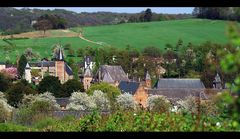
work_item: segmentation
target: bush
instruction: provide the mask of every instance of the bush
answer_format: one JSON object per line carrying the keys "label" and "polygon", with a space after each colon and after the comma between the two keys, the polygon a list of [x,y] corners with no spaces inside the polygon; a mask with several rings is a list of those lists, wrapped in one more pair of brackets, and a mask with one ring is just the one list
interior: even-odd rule
{"label": "bush", "polygon": [[25,93],[26,94],[36,94],[37,92],[28,85],[23,84],[25,83],[19,82],[15,84],[9,89],[8,89],[6,93],[8,94],[6,96],[9,104],[15,107],[18,107]]}
{"label": "bush", "polygon": [[198,109],[196,108],[198,108],[196,100],[196,97],[192,96],[189,96],[184,99],[186,100],[181,100],[177,101],[177,104],[179,104],[180,108],[181,111],[186,112],[194,113],[196,114]]}
{"label": "bush", "polygon": [[53,107],[49,102],[43,101],[34,101],[33,103],[28,106],[26,106],[20,107],[16,113],[15,117],[16,117],[15,121],[18,123],[25,125],[33,125],[31,124],[42,119],[46,117],[50,116],[51,113],[53,109]]}
{"label": "bush", "polygon": [[69,80],[63,84],[63,92],[62,97],[67,97],[71,96],[71,93],[79,91],[80,92],[84,92],[84,88],[82,83],[75,79],[70,79],[72,80]]}
{"label": "bush", "polygon": [[6,100],[4,95],[1,91],[0,93],[0,122],[2,122],[6,121],[10,119],[11,113],[13,109],[7,102],[7,100]]}
{"label": "bush", "polygon": [[94,84],[87,90],[87,94],[88,94],[92,95],[95,90],[99,90],[103,92],[104,94],[105,92],[111,101],[114,100],[115,100],[116,97],[121,94],[121,92],[118,88],[111,85],[107,83],[103,83],[103,82],[98,84]]}
{"label": "bush", "polygon": [[66,107],[67,109],[80,110],[91,110],[97,107],[96,106],[96,105],[92,97],[89,96],[85,93],[79,92],[76,92],[72,93],[72,94],[70,98],[70,102]]}
{"label": "bush", "polygon": [[169,100],[164,96],[160,95],[151,95],[153,96],[149,96],[147,100],[147,108],[151,111],[164,113],[162,112],[168,112],[170,110],[171,104]]}
{"label": "bush", "polygon": [[35,129],[31,129],[27,127],[21,125],[17,125],[12,123],[0,123],[0,132],[16,132],[31,131],[37,131]]}
{"label": "bush", "polygon": [[0,91],[6,92],[5,91],[10,88],[11,84],[10,80],[2,73],[0,73]]}
{"label": "bush", "polygon": [[35,128],[44,130],[48,129],[46,130],[51,130],[53,126],[57,123],[57,119],[51,118],[52,117],[48,117],[41,119],[41,120],[36,122],[34,125]]}
{"label": "bush", "polygon": [[92,98],[94,101],[96,105],[99,110],[110,110],[110,102],[106,94],[99,90],[95,90],[93,93]]}
{"label": "bush", "polygon": [[60,97],[64,96],[62,92],[62,86],[58,78],[58,77],[51,76],[47,76],[45,77],[44,77],[42,81],[39,84],[38,89],[40,93],[43,93],[48,91],[49,92],[54,93],[52,94],[56,97]]}
{"label": "bush", "polygon": [[134,99],[132,95],[128,93],[124,93],[126,94],[122,94],[118,96],[116,100],[117,102],[117,104],[120,109],[127,110],[135,110],[137,107],[137,103]]}

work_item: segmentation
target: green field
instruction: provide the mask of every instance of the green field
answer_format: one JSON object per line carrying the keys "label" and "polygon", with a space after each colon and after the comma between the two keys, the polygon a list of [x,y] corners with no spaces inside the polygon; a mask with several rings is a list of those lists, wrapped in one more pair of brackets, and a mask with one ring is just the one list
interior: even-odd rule
{"label": "green field", "polygon": [[[199,44],[208,41],[214,42],[222,44],[229,42],[226,35],[227,21],[212,20],[198,19],[187,19],[183,20],[176,20],[156,22],[140,23],[130,23],[115,25],[109,25],[89,27],[83,27],[83,36],[87,39],[97,42],[104,42],[102,43],[120,48],[126,47],[128,45],[141,49],[147,46],[156,46],[162,49],[164,48],[166,43],[175,44],[180,38],[184,41],[184,45],[191,41],[194,44]],[[22,54],[25,49],[31,47],[34,52],[39,52],[42,57],[49,57],[51,53],[51,47],[56,43],[67,44],[71,44],[72,48],[76,49],[81,47],[88,46],[98,47],[99,45],[83,40],[77,37],[55,37],[57,38],[52,37],[50,38],[37,38],[31,39],[11,40],[12,43],[16,44],[16,50],[8,54],[4,54],[2,46],[7,44],[2,40],[0,40],[0,61],[4,61],[9,56],[11,60],[15,60],[16,56]],[[76,28],[71,28],[72,31],[76,30]]]}

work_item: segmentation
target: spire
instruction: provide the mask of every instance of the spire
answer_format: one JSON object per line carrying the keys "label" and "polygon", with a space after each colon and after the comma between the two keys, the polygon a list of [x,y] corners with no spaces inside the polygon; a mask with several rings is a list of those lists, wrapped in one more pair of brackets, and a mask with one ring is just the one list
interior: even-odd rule
{"label": "spire", "polygon": [[220,83],[221,81],[221,79],[218,73],[217,74],[215,77],[214,83],[215,82],[216,83]]}
{"label": "spire", "polygon": [[148,70],[146,74],[145,80],[151,80],[150,73],[149,75]]}
{"label": "spire", "polygon": [[86,68],[84,73],[84,77],[92,77],[92,75],[91,70],[89,66],[86,67],[88,68]]}
{"label": "spire", "polygon": [[25,69],[30,69],[30,67],[29,63],[27,63]]}
{"label": "spire", "polygon": [[64,61],[64,57],[62,48],[60,47],[62,46],[58,46],[57,48],[56,55],[56,60],[60,61]]}

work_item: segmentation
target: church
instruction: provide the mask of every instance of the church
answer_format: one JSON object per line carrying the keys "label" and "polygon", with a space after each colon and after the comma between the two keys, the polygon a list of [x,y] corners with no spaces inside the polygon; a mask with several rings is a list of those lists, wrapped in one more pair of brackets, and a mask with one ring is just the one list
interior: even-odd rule
{"label": "church", "polygon": [[[45,77],[43,76],[49,75],[53,76],[58,77],[61,83],[63,83],[69,80],[69,79],[73,79],[73,72],[70,66],[65,62],[62,48],[61,47],[57,47],[59,48],[56,48],[54,59],[53,61],[43,60],[39,62],[31,63],[27,63],[25,68],[25,72],[24,76],[26,80],[30,83],[34,83],[37,84]],[[36,74],[37,72],[37,76]]]}

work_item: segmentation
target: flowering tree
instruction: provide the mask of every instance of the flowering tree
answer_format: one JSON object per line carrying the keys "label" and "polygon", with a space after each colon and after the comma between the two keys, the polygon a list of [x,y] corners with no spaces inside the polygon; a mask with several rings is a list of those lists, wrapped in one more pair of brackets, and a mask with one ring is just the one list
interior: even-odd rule
{"label": "flowering tree", "polygon": [[198,107],[196,102],[196,98],[195,97],[190,95],[191,96],[186,97],[185,100],[181,100],[177,101],[177,104],[179,104],[180,110],[187,112],[196,113],[197,113],[197,107]]}
{"label": "flowering tree", "polygon": [[137,103],[134,99],[132,95],[128,93],[124,93],[124,94],[119,95],[116,100],[117,100],[117,103],[120,108],[126,110],[135,110],[137,107]]}
{"label": "flowering tree", "polygon": [[12,107],[7,103],[7,99],[6,99],[4,94],[1,92],[0,93],[0,122],[6,121],[9,117],[11,112],[12,112],[13,108],[14,107]]}
{"label": "flowering tree", "polygon": [[81,92],[76,92],[72,93],[72,94],[70,98],[70,102],[66,107],[67,109],[80,110],[91,110],[97,107],[93,98],[89,96],[85,93]]}
{"label": "flowering tree", "polygon": [[151,111],[162,112],[166,112],[170,110],[171,104],[169,100],[164,96],[160,95],[152,95],[148,97],[147,102],[147,108]]}
{"label": "flowering tree", "polygon": [[9,68],[2,69],[0,72],[1,72],[7,76],[7,77],[11,79],[15,79],[17,76],[17,68],[13,67],[9,67]]}
{"label": "flowering tree", "polygon": [[110,110],[110,102],[106,94],[99,90],[95,90],[93,93],[93,95],[91,96],[94,101],[96,105],[99,110]]}
{"label": "flowering tree", "polygon": [[31,95],[33,94],[25,95],[24,96],[22,100],[22,106],[29,106],[36,102],[46,102],[50,104],[51,107],[52,105],[53,109],[58,109],[58,110],[60,109],[60,105],[58,105],[55,98],[52,94],[53,93],[48,92],[45,92],[45,93],[37,95]]}

